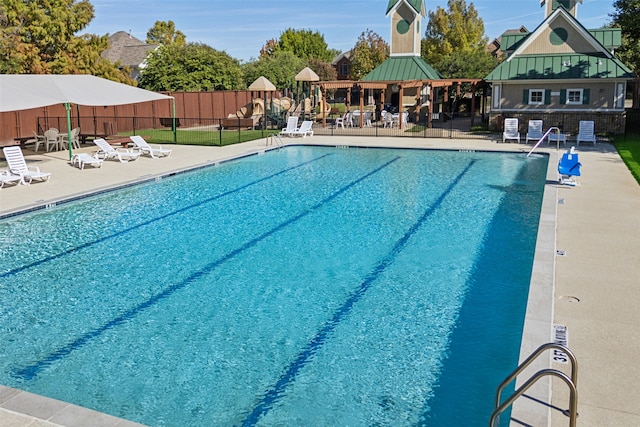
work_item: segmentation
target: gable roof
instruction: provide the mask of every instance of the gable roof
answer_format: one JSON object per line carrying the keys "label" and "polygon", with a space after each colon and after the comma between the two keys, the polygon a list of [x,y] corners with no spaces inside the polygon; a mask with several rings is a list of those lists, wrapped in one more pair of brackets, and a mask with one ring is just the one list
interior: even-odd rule
{"label": "gable roof", "polygon": [[389,58],[365,76],[362,81],[398,81],[421,80],[438,80],[443,77],[425,61],[421,57],[413,56],[395,56]]}
{"label": "gable roof", "polygon": [[128,33],[123,31],[119,31],[109,37],[109,47],[102,52],[102,57],[114,63],[118,62],[124,66],[128,66],[132,68],[136,68],[143,63],[150,51],[156,49],[159,45],[152,44],[148,44],[134,37]]}
{"label": "gable roof", "polygon": [[[609,79],[613,78],[622,79],[633,78],[633,73],[604,46],[598,38],[607,42],[615,42],[614,37],[609,40],[605,40],[605,31],[596,31],[595,35],[584,28],[575,18],[562,7],[559,7],[550,15],[531,33],[523,35],[506,35],[504,42],[505,50],[514,49],[513,53],[493,70],[484,80],[491,81],[545,79]],[[550,27],[551,22],[561,18],[594,50],[589,52],[560,53],[550,54],[542,52],[538,54],[524,54],[527,48]]]}
{"label": "gable roof", "polygon": [[389,0],[387,8],[386,15],[389,15],[392,11],[398,7],[400,3],[405,3],[409,5],[416,13],[426,17],[426,13],[424,5],[424,0]]}

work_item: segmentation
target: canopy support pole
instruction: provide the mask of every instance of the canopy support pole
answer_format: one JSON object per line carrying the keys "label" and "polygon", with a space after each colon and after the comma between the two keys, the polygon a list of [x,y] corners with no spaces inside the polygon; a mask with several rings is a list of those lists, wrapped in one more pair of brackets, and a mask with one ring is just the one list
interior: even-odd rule
{"label": "canopy support pole", "polygon": [[64,106],[66,111],[67,127],[68,139],[68,143],[69,161],[71,161],[73,156],[72,149],[72,145],[71,126],[71,119],[70,117],[71,107],[70,103],[64,103]]}
{"label": "canopy support pole", "polygon": [[171,98],[172,118],[173,141],[176,145],[177,143],[177,138],[176,113],[175,98]]}

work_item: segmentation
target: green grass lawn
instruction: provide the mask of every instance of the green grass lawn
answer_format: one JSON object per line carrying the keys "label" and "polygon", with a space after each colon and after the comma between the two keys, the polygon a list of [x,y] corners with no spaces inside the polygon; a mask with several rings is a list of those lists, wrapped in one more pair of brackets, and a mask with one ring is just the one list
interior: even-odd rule
{"label": "green grass lawn", "polygon": [[[194,130],[186,130],[178,129],[177,134],[177,144],[184,145],[217,146],[224,146],[263,138],[280,132],[275,129],[259,130],[210,130],[206,131]],[[137,130],[135,134],[144,136],[147,142],[161,144],[170,144],[174,142],[173,132],[171,130],[155,129]]]}
{"label": "green grass lawn", "polygon": [[635,137],[616,137],[612,141],[622,159],[625,163],[638,183],[640,184],[640,136]]}

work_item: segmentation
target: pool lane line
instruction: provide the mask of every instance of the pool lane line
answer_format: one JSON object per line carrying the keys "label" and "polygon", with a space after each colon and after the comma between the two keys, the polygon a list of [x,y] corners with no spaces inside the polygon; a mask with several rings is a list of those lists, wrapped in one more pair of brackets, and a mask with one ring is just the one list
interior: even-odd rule
{"label": "pool lane line", "polygon": [[93,241],[85,243],[62,252],[14,269],[8,271],[0,274],[0,279],[7,277],[57,259],[70,254],[78,250],[84,249],[96,244],[121,236],[127,233],[173,216],[214,201],[223,197],[233,194],[291,171],[322,159],[333,154],[325,154],[321,156],[283,170],[251,182],[231,190],[226,191],[217,195],[158,217],[152,218],[146,221],[123,230],[111,235],[105,236]]}
{"label": "pool lane line", "polygon": [[289,365],[273,386],[267,390],[263,397],[241,424],[243,426],[255,426],[262,416],[266,415],[283,395],[286,388],[294,382],[298,374],[325,343],[338,324],[348,315],[355,304],[360,300],[373,284],[395,260],[405,247],[410,238],[414,235],[433,212],[439,207],[477,160],[472,160],[456,177],[445,190],[392,247],[388,254],[383,258],[363,280],[358,287],[336,311],[333,315],[307,344],[297,356]]}
{"label": "pool lane line", "polygon": [[146,309],[163,300],[189,284],[204,277],[226,262],[232,259],[239,254],[255,246],[262,241],[321,208],[328,203],[356,185],[379,172],[400,159],[399,155],[388,161],[355,180],[340,188],[319,202],[262,234],[250,240],[239,247],[229,252],[218,259],[208,264],[185,279],[168,287],[163,291],[143,302],[133,307],[101,326],[80,336],[73,341],[63,346],[41,359],[18,369],[12,369],[11,376],[23,380],[32,380],[46,367],[60,360],[72,352],[82,347],[94,339],[113,328],[133,318]]}

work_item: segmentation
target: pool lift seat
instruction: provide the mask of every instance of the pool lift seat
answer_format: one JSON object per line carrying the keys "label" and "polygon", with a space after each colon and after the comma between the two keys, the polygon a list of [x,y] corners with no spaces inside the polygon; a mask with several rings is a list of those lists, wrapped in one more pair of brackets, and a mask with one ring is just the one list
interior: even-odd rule
{"label": "pool lift seat", "polygon": [[576,182],[575,177],[581,175],[580,169],[582,165],[579,161],[578,155],[575,151],[575,147],[572,146],[571,149],[564,153],[561,158],[558,165],[558,172],[560,175],[559,183],[565,185],[575,186]]}

